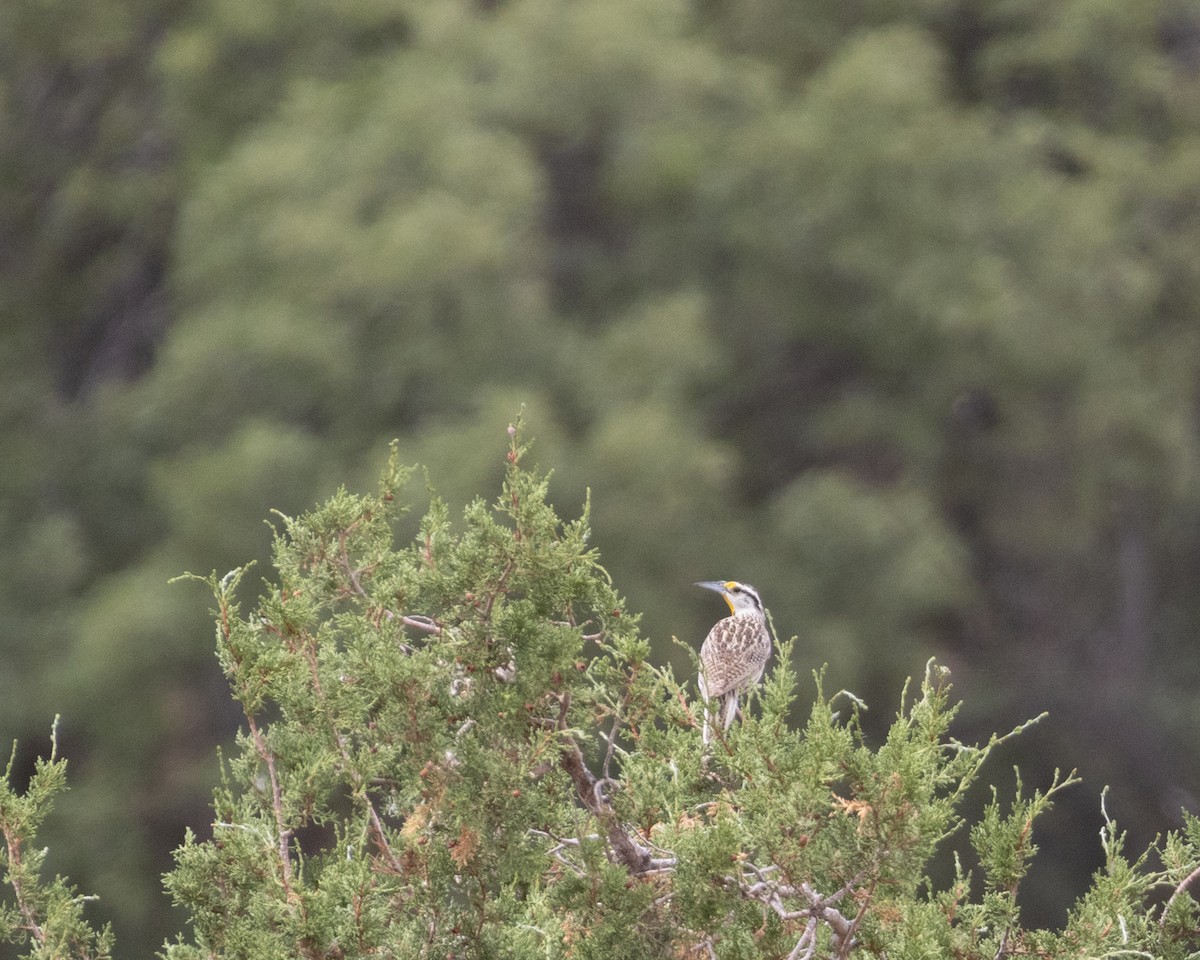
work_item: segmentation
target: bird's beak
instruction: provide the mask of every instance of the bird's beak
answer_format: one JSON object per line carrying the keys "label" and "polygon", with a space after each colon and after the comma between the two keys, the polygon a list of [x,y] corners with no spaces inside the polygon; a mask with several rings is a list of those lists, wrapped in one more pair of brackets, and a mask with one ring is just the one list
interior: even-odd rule
{"label": "bird's beak", "polygon": [[694,584],[699,587],[713,591],[721,594],[732,612],[734,608],[728,597],[728,590],[724,581],[701,581]]}

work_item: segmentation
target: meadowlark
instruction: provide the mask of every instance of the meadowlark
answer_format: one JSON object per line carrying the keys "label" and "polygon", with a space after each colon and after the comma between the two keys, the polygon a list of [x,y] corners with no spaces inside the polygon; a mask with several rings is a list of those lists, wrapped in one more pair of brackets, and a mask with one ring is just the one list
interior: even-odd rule
{"label": "meadowlark", "polygon": [[738,712],[739,696],[760,682],[771,652],[771,640],[761,599],[754,587],[735,581],[705,581],[695,585],[720,593],[730,608],[731,615],[715,623],[701,647],[700,693],[705,702],[703,733],[704,744],[710,742],[712,733],[708,702],[714,699],[719,700],[719,720],[724,730],[728,730]]}

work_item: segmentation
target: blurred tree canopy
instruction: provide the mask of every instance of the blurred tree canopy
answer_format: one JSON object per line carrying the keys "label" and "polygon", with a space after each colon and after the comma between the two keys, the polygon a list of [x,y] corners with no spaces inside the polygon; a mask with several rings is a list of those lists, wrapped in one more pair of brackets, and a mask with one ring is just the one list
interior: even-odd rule
{"label": "blurred tree canopy", "polygon": [[732,575],[758,585],[803,669],[829,662],[829,680],[880,704],[933,653],[953,667],[972,731],[999,729],[1046,707],[1052,718],[1023,743],[1026,778],[1079,764],[1085,780],[1045,822],[1054,851],[1024,888],[1031,922],[1055,922],[1098,859],[1095,793],[1111,782],[1110,804],[1140,847],[1200,794],[1196,760],[1200,544],[1200,322],[1200,5],[1194,0],[908,0],[607,0],[363,0],[92,0],[6,0],[0,7],[0,326],[0,733],[33,744],[57,711],[75,782],[51,823],[51,866],[100,891],[122,948],[143,954],[176,927],[158,881],[187,825],[204,828],[214,745],[238,723],[213,658],[204,598],[165,581],[182,570],[224,570],[269,547],[268,510],[298,511],[373,470],[389,438],[399,436],[404,459],[428,464],[452,503],[494,485],[498,433],[522,405],[562,500],[576,504],[591,486],[593,535],[661,659],[683,666],[670,635],[696,643],[717,614],[689,583]]}

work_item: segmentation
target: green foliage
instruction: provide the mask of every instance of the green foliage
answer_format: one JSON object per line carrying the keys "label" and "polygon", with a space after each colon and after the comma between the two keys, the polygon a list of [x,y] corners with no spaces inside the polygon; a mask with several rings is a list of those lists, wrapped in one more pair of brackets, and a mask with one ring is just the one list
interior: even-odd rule
{"label": "green foliage", "polygon": [[[203,822],[213,744],[231,739],[235,722],[193,594],[164,585],[171,574],[269,559],[268,506],[291,514],[373,474],[380,449],[397,433],[455,503],[496,482],[489,433],[526,402],[565,504],[598,492],[589,525],[650,640],[654,661],[681,671],[688,660],[666,637],[702,637],[709,611],[686,584],[729,574],[752,581],[801,641],[798,664],[829,662],[828,682],[885,703],[915,662],[953,663],[967,739],[1048,707],[1057,723],[1014,746],[1029,784],[1080,761],[1090,782],[1112,782],[1136,845],[1177,824],[1163,797],[1200,790],[1195,752],[1200,491],[1194,388],[1200,377],[1200,76],[1194,0],[604,0],[253,0],[2,0],[0,10],[0,654],[0,727],[29,742],[54,703],[79,766],[45,836],[86,889],[100,888],[123,946],[145,955],[178,921],[154,906],[158,879],[186,825]],[[1091,864],[1055,860],[1057,873],[1027,905],[1045,924],[1065,915]],[[1083,851],[1093,833],[1076,792],[1062,795],[1053,850]],[[879,711],[861,717],[866,736],[885,736]]]}
{"label": "green foliage", "polygon": [[0,864],[4,869],[4,881],[12,896],[11,903],[0,903],[0,940],[29,948],[22,955],[34,960],[108,960],[112,946],[112,932],[107,926],[97,932],[83,917],[85,901],[93,898],[78,895],[73,887],[59,876],[47,883],[41,876],[47,850],[32,848],[34,836],[52,807],[54,797],[66,789],[66,760],[57,756],[57,717],[52,731],[50,757],[38,759],[24,792],[18,791],[14,775],[16,744],[0,785],[0,833],[5,843],[0,852]]}
{"label": "green foliage", "polygon": [[[272,577],[251,611],[240,600],[248,567],[200,579],[214,592],[217,657],[244,715],[244,726],[214,794],[211,838],[188,832],[165,887],[189,917],[189,933],[163,948],[166,960],[279,957],[670,957],[1058,957],[1200,955],[1192,886],[1200,876],[1200,821],[1185,813],[1185,826],[1136,859],[1102,803],[1104,864],[1059,931],[1026,927],[1018,909],[1040,819],[1077,777],[1060,777],[1027,795],[1019,774],[1010,800],[995,790],[974,824],[966,818],[967,794],[996,749],[1036,721],[972,746],[950,734],[960,705],[951,697],[948,671],[931,660],[915,690],[906,685],[886,737],[874,747],[862,729],[864,703],[846,691],[826,695],[823,670],[802,684],[792,664],[795,640],[775,641],[776,661],[733,728],[704,745],[690,663],[685,681],[660,662],[589,543],[590,504],[578,520],[562,521],[549,502],[549,477],[528,467],[519,429],[511,426],[504,480],[496,501],[472,500],[456,523],[446,502],[434,496],[408,544],[395,543],[412,471],[400,467],[396,444],[375,495],[339,492],[302,516],[276,515]],[[41,878],[46,852],[31,845],[65,779],[55,723],[49,758],[37,760],[23,793],[15,786],[15,750],[0,786],[0,830],[9,903],[0,904],[0,934],[39,960],[109,957],[113,935],[89,925],[73,886]],[[946,884],[930,879],[931,864],[942,849],[954,850],[955,871]],[[978,880],[960,866],[964,838],[978,864]],[[809,702],[807,722],[792,725],[796,704]]]}
{"label": "green foliage", "polygon": [[[535,957],[904,957],[1093,956],[1145,950],[1185,957],[1200,947],[1189,921],[1195,909],[1182,875],[1200,861],[1200,834],[1194,823],[1164,841],[1165,872],[1123,857],[1123,837],[1107,818],[1103,829],[1105,866],[1060,933],[1022,928],[1017,896],[1033,856],[1035,823],[1076,777],[1059,778],[1026,798],[1021,783],[1006,804],[996,794],[968,833],[982,882],[959,868],[945,889],[928,879],[934,852],[963,838],[965,796],[996,747],[1029,726],[972,747],[949,734],[959,705],[951,698],[947,670],[931,661],[877,748],[866,742],[857,698],[800,683],[792,666],[793,641],[777,642],[777,660],[737,725],[706,747],[698,733],[696,687],[650,659],[651,649],[589,544],[588,515],[564,523],[547,501],[548,478],[522,464],[528,452],[513,427],[502,493],[492,505],[474,500],[456,525],[445,502],[435,499],[409,545],[393,543],[408,472],[398,468],[395,449],[376,496],[340,492],[301,518],[281,516],[274,549],[275,574],[255,609],[243,612],[238,595],[247,569],[205,579],[215,596],[218,657],[245,714],[245,728],[215,796],[212,840],[188,836],[166,886],[191,917],[192,937],[167,947],[167,958],[292,956]],[[1166,882],[1177,886],[1166,914],[1150,898]],[[807,724],[788,724],[794,702],[812,699]]]}

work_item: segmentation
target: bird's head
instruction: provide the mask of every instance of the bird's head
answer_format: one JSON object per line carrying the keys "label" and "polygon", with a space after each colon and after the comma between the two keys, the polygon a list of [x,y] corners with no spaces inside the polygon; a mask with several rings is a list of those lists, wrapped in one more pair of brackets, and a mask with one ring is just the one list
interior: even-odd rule
{"label": "bird's head", "polygon": [[764,610],[760,596],[755,588],[747,584],[731,580],[729,581],[708,581],[698,582],[694,585],[720,593],[727,603],[733,615],[752,613],[763,615]]}

